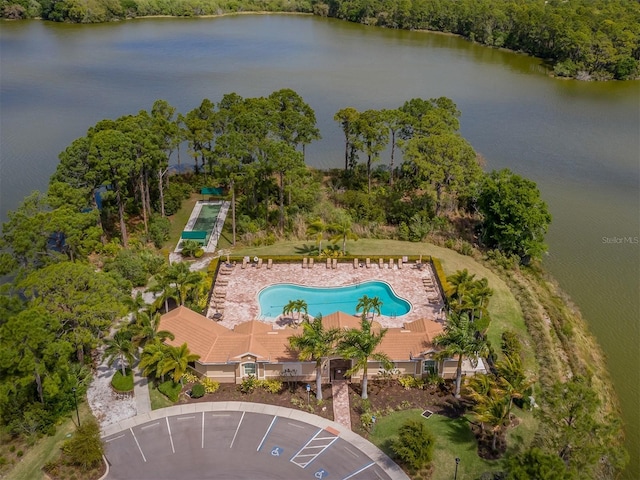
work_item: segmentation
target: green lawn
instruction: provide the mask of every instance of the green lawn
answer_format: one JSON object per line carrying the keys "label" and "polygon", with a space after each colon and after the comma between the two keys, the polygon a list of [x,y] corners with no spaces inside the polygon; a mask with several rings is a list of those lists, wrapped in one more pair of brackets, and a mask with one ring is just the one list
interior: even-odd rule
{"label": "green lawn", "polygon": [[[39,440],[35,445],[28,450],[17,465],[4,478],[8,480],[40,480],[45,478],[42,468],[46,463],[57,458],[60,453],[60,449],[65,440],[67,440],[67,435],[72,435],[76,428],[75,424],[76,414],[74,410],[72,419],[70,417],[57,426],[56,433],[52,436],[45,436]],[[86,402],[79,405],[79,410],[81,422],[89,420],[93,416]]]}
{"label": "green lawn", "polygon": [[[452,419],[436,414],[427,419],[421,416],[422,410],[412,409],[393,413],[378,419],[373,432],[368,439],[392,457],[391,441],[397,436],[397,432],[404,422],[410,419],[424,421],[436,438],[433,463],[434,469],[432,480],[449,480],[453,478],[455,467],[455,457],[460,458],[458,469],[458,478],[465,479],[478,478],[482,473],[490,471],[500,471],[502,467],[502,460],[490,461],[481,459],[477,454],[477,443],[465,418]],[[507,434],[507,443],[512,450],[517,449],[519,451],[529,445],[537,428],[537,424],[530,412],[523,412],[515,409],[514,413],[521,419],[519,425],[509,430]]]}
{"label": "green lawn", "polygon": [[161,393],[158,390],[154,385],[153,387],[153,382],[149,382],[148,385],[150,396],[151,406],[152,410],[154,410],[172,406],[175,404]]}
{"label": "green lawn", "polygon": [[429,428],[436,438],[433,463],[434,469],[432,480],[453,479],[456,457],[461,459],[458,469],[458,478],[478,478],[483,472],[501,469],[498,461],[486,461],[477,456],[477,444],[465,419],[452,419],[439,415],[432,415],[428,420],[421,416],[422,410],[413,409],[394,413],[378,420],[370,440],[387,454],[393,456],[390,447],[392,439],[396,437],[398,429],[406,420],[415,419],[426,422]]}
{"label": "green lawn", "polygon": [[193,193],[190,198],[182,202],[181,208],[173,215],[169,217],[170,222],[169,239],[164,243],[163,248],[168,250],[173,251],[179,242],[181,237],[182,232],[189,219],[195,205],[201,198],[201,194]]}

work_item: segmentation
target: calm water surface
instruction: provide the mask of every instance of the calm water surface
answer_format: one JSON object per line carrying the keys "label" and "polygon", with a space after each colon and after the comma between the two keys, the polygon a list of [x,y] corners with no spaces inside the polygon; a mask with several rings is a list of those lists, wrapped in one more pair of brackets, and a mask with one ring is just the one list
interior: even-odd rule
{"label": "calm water surface", "polygon": [[100,119],[148,110],[156,99],[164,98],[184,113],[198,105],[205,96],[216,102],[224,93],[235,92],[245,97],[265,95],[282,88],[293,88],[315,109],[323,139],[307,148],[308,163],[321,169],[342,165],[342,133],[332,118],[337,110],[350,105],[360,109],[396,108],[412,97],[450,96],[462,110],[462,133],[486,159],[489,168],[509,168],[538,182],[555,218],[547,240],[551,248],[545,264],[579,306],[606,353],[609,366],[622,404],[632,462],[627,478],[640,478],[640,371],[638,364],[640,340],[640,246],[623,239],[639,236],[640,89],[638,82],[587,83],[549,79],[539,61],[525,56],[480,47],[451,36],[382,30],[312,17],[270,16],[240,16],[215,19],[149,19],[94,26],[60,25],[41,22],[1,23],[0,35],[0,221],[33,189],[44,190],[56,165],[58,153]]}

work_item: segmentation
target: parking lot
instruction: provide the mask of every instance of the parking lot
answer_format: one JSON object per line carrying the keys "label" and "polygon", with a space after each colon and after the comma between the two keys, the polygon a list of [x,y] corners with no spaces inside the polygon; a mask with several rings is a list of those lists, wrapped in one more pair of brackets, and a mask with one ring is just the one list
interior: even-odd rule
{"label": "parking lot", "polygon": [[176,407],[155,411],[144,418],[137,417],[121,423],[130,423],[109,428],[103,440],[109,467],[108,480],[153,480],[255,479],[364,480],[407,479],[404,473],[380,451],[367,441],[332,422],[300,411],[265,405],[229,402],[223,406],[215,403],[199,404],[197,409]]}

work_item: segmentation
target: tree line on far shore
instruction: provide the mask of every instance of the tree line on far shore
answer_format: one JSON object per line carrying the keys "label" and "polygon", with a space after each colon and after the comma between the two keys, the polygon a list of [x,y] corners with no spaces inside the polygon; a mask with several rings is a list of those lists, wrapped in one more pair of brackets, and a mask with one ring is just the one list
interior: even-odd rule
{"label": "tree line on far shore", "polygon": [[221,1],[207,0],[176,0],[169,2],[158,0],[2,0],[1,17],[9,19],[32,18],[40,17],[50,21],[80,23],[95,23],[154,15],[186,17],[256,11],[311,13],[379,27],[409,30],[428,30],[458,34],[472,41],[489,46],[524,52],[550,62],[553,66],[555,75],[574,78],[603,80],[614,79],[637,79],[640,74],[640,4],[633,0],[508,0],[460,0],[456,1],[422,0],[383,1],[379,0],[298,0],[294,2],[279,0],[262,1],[248,0]]}

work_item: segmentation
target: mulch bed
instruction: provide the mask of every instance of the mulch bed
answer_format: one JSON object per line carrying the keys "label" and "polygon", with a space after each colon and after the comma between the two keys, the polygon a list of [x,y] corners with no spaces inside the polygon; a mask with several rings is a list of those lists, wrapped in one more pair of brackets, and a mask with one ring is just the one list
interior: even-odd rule
{"label": "mulch bed", "polygon": [[306,383],[294,382],[284,383],[282,390],[279,394],[273,394],[259,387],[251,393],[243,393],[239,390],[239,386],[234,384],[220,384],[220,388],[214,394],[206,394],[198,399],[191,398],[185,393],[192,388],[187,383],[181,395],[179,403],[189,403],[227,401],[236,401],[261,403],[289,408],[297,408],[333,421],[333,409],[331,385],[323,385],[322,389],[323,397],[323,402],[319,406],[315,398],[315,382],[309,396],[309,404],[307,399]]}
{"label": "mulch bed", "polygon": [[[393,411],[413,409],[417,408],[430,411],[452,418],[457,418],[464,414],[467,406],[464,402],[453,397],[453,383],[446,383],[440,386],[431,385],[424,389],[406,389],[396,381],[370,381],[368,383],[368,398],[371,410],[374,414],[385,415]],[[359,383],[352,383],[349,390],[351,411],[351,422],[352,430],[364,437],[368,437],[368,432],[362,425],[360,418],[362,411],[361,387]]]}
{"label": "mulch bed", "polygon": [[[381,381],[369,380],[368,391],[371,411],[380,415],[388,414],[393,411],[418,408],[457,419],[465,412],[467,405],[454,397],[452,392],[453,384],[449,383],[439,386],[430,386],[423,390],[417,389],[406,389],[396,381]],[[208,394],[198,399],[190,398],[187,394],[191,387],[190,383],[184,386],[179,403],[192,403],[216,401],[239,401],[261,403],[291,408],[296,408],[334,421],[331,385],[327,384],[323,385],[323,402],[318,406],[314,395],[315,384],[312,385],[309,404],[307,404],[306,383],[292,382],[283,386],[283,390],[276,395],[259,388],[250,393],[242,393],[236,384],[221,384],[219,390],[212,394]],[[366,438],[368,433],[361,423],[362,404],[360,383],[351,383],[349,388],[352,430]]]}

